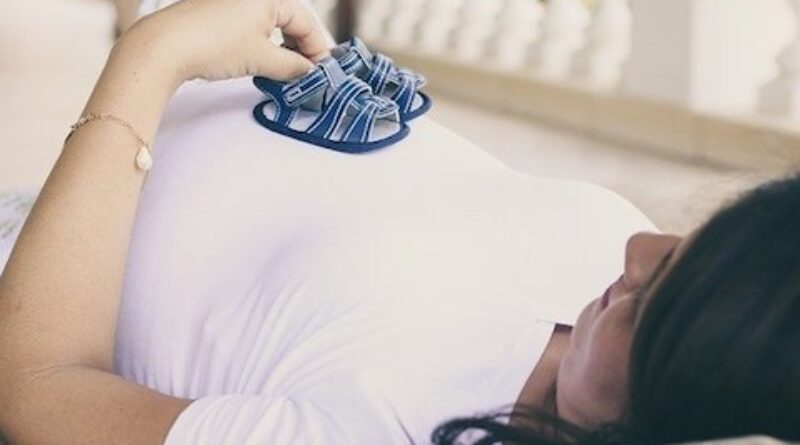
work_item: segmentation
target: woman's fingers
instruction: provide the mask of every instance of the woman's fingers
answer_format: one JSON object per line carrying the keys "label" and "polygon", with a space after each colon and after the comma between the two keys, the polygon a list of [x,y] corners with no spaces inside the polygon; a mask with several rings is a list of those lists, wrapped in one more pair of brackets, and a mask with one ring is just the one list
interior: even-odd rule
{"label": "woman's fingers", "polygon": [[317,62],[328,55],[330,48],[325,33],[315,17],[306,7],[296,0],[285,0],[279,11],[277,25],[286,37],[296,44],[298,51],[309,59]]}
{"label": "woman's fingers", "polygon": [[[183,80],[198,78],[217,80],[253,75],[260,75],[278,80],[289,80],[300,76],[313,69],[313,64],[329,54],[327,34],[312,12],[298,0],[184,0],[154,14],[152,19],[141,21],[156,30],[150,33],[160,36],[165,40],[159,47],[172,47],[171,51]],[[276,28],[281,29],[285,37],[297,43],[297,52],[277,47],[269,42],[266,35]]]}
{"label": "woman's fingers", "polygon": [[254,74],[276,80],[291,80],[303,75],[312,69],[314,64],[301,54],[285,48],[279,47],[267,42],[266,44],[261,43],[259,46],[260,57],[258,57],[257,73]]}

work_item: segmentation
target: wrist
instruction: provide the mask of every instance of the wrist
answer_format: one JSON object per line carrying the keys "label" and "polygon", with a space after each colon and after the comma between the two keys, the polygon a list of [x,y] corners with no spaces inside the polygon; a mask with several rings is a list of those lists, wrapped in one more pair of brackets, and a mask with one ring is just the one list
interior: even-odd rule
{"label": "wrist", "polygon": [[162,113],[169,99],[183,81],[180,63],[169,57],[172,51],[162,33],[150,25],[142,26],[137,24],[122,36],[118,40],[111,52],[105,67],[83,112],[83,116],[103,114],[111,115],[126,122],[147,141],[152,141]]}
{"label": "wrist", "polygon": [[166,28],[154,17],[148,17],[138,22],[120,37],[115,44],[109,57],[108,65],[120,65],[124,67],[128,67],[152,87],[167,90],[170,95],[185,79],[179,57],[175,57],[176,52],[171,42]]}

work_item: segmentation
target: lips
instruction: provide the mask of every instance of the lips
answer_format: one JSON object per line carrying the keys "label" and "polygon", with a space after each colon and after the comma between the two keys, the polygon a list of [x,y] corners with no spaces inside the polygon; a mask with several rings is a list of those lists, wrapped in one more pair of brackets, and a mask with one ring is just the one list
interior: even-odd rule
{"label": "lips", "polygon": [[614,288],[617,284],[621,282],[623,277],[621,276],[618,280],[611,284],[600,299],[600,311],[604,310],[610,305],[612,292]]}

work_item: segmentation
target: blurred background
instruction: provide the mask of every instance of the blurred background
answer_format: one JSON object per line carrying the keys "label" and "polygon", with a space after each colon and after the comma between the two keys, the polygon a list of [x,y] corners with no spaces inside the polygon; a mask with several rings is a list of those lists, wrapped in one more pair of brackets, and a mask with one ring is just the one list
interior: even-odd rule
{"label": "blurred background", "polygon": [[[638,205],[664,230],[685,234],[716,208],[756,182],[793,171],[800,163],[800,0],[312,0],[319,15],[340,40],[355,34],[401,63],[427,75],[435,102],[432,118],[467,137],[514,169],[540,176],[589,180],[613,189]],[[77,118],[112,45],[118,21],[115,7],[109,0],[10,0],[3,2],[0,27],[0,191],[39,188],[57,156],[68,128]],[[123,10],[123,23],[136,7]]]}

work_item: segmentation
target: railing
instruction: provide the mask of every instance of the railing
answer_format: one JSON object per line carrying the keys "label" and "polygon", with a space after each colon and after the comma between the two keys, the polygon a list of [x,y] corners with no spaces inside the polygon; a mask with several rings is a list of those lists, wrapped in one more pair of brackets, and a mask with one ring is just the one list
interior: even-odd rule
{"label": "railing", "polygon": [[[800,44],[800,0],[363,0],[357,2],[358,34],[370,44],[429,74],[433,89],[521,111],[606,136],[689,155],[752,165],[767,156],[771,163],[800,160]],[[335,0],[316,0],[316,4],[327,4],[333,12]],[[735,149],[717,153],[719,145],[733,144]]]}

